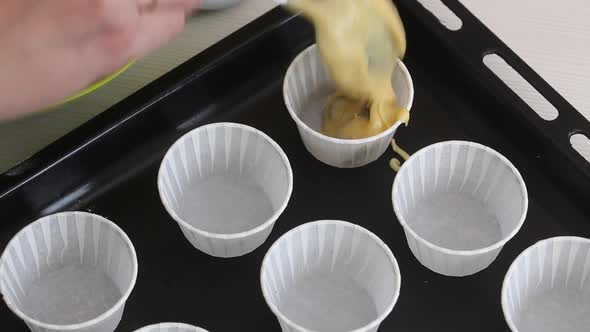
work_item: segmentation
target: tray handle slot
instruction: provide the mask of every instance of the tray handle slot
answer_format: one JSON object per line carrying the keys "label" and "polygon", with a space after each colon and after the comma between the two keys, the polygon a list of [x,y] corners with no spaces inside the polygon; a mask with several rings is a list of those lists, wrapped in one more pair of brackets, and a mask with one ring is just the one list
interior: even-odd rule
{"label": "tray handle slot", "polygon": [[[537,144],[535,149],[539,155],[548,156],[544,164],[555,176],[567,182],[570,188],[585,199],[590,199],[590,162],[581,155],[590,149],[580,148],[580,137],[573,135],[582,134],[590,138],[590,122],[580,113],[561,95],[490,30],[458,0],[394,0],[407,17],[420,21],[450,53],[456,60],[463,63],[465,72],[481,89],[488,90],[502,98],[499,102],[510,109],[503,109],[519,124],[514,126],[527,131],[528,144]],[[556,110],[558,115],[554,120],[548,121],[539,116],[529,100],[524,100],[483,62],[483,57],[489,54],[497,54],[521,77],[530,85],[525,91],[536,91],[537,96],[533,97],[533,101],[539,102]],[[439,20],[422,3],[440,1],[462,21],[462,28],[456,31],[441,29]],[[573,146],[571,140],[577,143]]]}
{"label": "tray handle slot", "polygon": [[440,0],[417,0],[422,6],[438,19],[443,26],[452,31],[457,31],[461,29],[463,25],[463,21],[445,4]]}
{"label": "tray handle slot", "polygon": [[570,137],[570,142],[574,150],[576,150],[586,161],[590,163],[590,138],[586,134],[579,132],[575,132]]}
{"label": "tray handle slot", "polygon": [[483,56],[483,62],[488,69],[490,70],[500,79],[532,109],[543,119],[549,121],[555,120],[559,114],[558,110],[544,97],[521,75],[499,55],[495,53],[490,53]]}
{"label": "tray handle slot", "polygon": [[[513,79],[514,74],[502,73],[499,77],[496,72],[491,76],[498,80],[504,88],[508,88],[531,109],[538,114],[525,114],[533,124],[553,141],[563,152],[568,149],[572,152],[569,156],[575,158],[574,162],[585,169],[585,173],[590,176],[590,164],[571,149],[570,137],[577,133],[583,133],[588,137],[590,132],[590,122],[580,113],[560,94],[513,51],[494,34],[473,14],[458,0],[440,0],[463,21],[463,27],[458,35],[447,35],[450,44],[462,45],[460,52],[467,62],[472,62],[477,56],[479,61],[483,60],[484,64],[483,69],[489,73],[490,69],[485,59],[487,55],[494,54],[499,57],[519,76],[527,83],[528,87],[518,92],[501,76],[506,75]],[[489,79],[489,75],[482,73],[481,79]],[[488,62],[498,62],[493,58],[488,58]],[[520,93],[528,96],[523,99]],[[546,122],[545,118],[554,119]],[[472,36],[479,36],[476,40]]]}
{"label": "tray handle slot", "polygon": [[[590,131],[590,122],[580,113],[562,96],[510,49],[498,40],[498,46],[491,52],[483,52],[482,61],[485,67],[494,74],[503,85],[510,90],[540,118],[528,118],[532,123],[536,124],[537,128],[564,152],[571,151],[566,153],[572,162],[582,169],[590,181],[590,165],[589,161],[590,155],[590,148],[584,148],[585,144],[581,145],[579,136],[575,137],[576,147],[572,143],[572,137],[579,133],[588,138]],[[522,86],[522,82],[510,81],[515,80],[515,74],[527,84]],[[515,88],[518,84],[521,87]],[[513,73],[507,72],[508,69]],[[487,55],[491,57],[486,59]]]}
{"label": "tray handle slot", "polygon": [[[489,53],[484,55],[482,60],[485,66],[493,73],[541,118],[547,121],[552,121],[557,119],[560,114],[557,108],[550,102],[526,79],[510,65],[506,61],[503,57],[496,53]],[[584,122],[572,127],[568,127],[569,131],[567,135],[572,148],[590,164],[590,140],[587,135],[583,133],[583,130],[575,129],[584,124],[589,124],[585,119]]]}

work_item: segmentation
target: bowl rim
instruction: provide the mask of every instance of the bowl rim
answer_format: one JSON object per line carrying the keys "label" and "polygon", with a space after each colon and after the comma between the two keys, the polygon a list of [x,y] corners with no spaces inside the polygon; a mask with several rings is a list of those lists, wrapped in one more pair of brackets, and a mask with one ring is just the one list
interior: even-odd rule
{"label": "bowl rim", "polygon": [[133,59],[126,64],[115,72],[111,74],[106,76],[83,89],[76,92],[72,95],[65,98],[59,101],[55,105],[49,108],[60,106],[66,104],[82,97],[100,88],[110,82],[116,78],[132,66],[137,60]]}
{"label": "bowl rim", "polygon": [[13,304],[7,296],[3,294],[3,299],[12,312],[28,324],[32,324],[38,327],[51,330],[71,331],[88,328],[110,318],[114,313],[123,308],[131,293],[136,283],[138,271],[138,262],[135,249],[130,239],[127,235],[118,225],[104,217],[92,213],[81,211],[71,211],[67,212],[61,212],[52,214],[39,218],[23,228],[10,240],[0,258],[0,267],[4,265],[4,261],[7,254],[8,248],[11,248],[15,241],[29,229],[38,224],[49,222],[55,217],[73,215],[82,215],[89,216],[93,222],[98,222],[103,223],[115,231],[123,241],[131,255],[132,263],[132,278],[124,293],[122,293],[118,301],[102,314],[92,319],[80,323],[70,324],[54,324],[42,322],[29,316],[20,310],[17,305]]}

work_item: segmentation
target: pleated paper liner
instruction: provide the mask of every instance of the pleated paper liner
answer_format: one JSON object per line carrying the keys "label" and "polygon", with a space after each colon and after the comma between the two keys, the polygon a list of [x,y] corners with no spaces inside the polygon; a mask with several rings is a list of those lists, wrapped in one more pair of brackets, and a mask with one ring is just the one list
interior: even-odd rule
{"label": "pleated paper liner", "polygon": [[198,128],[181,137],[167,152],[162,162],[158,177],[158,186],[163,205],[180,227],[186,238],[198,249],[212,256],[229,257],[241,256],[254,250],[264,242],[272,230],[275,222],[287,206],[293,187],[293,175],[288,159],[280,147],[267,135],[253,128],[244,125],[229,123],[217,123]]}
{"label": "pleated paper liner", "polygon": [[182,323],[160,323],[140,328],[134,332],[209,332],[201,328],[186,324]]}
{"label": "pleated paper liner", "polygon": [[302,225],[288,232],[273,244],[263,260],[261,271],[261,285],[266,302],[277,317],[283,332],[332,331],[346,332],[350,331],[361,332],[376,331],[379,325],[391,312],[399,295],[401,280],[399,268],[395,259],[389,248],[376,235],[361,227],[344,221],[318,221]]}
{"label": "pleated paper liner", "polygon": [[0,260],[0,290],[9,308],[27,324],[32,331],[39,332],[59,331],[100,332],[111,332],[115,330],[122,316],[125,303],[135,285],[138,267],[135,251],[130,240],[118,226],[104,218],[93,214],[82,212],[65,212],[44,217],[25,227],[9,243]]}
{"label": "pleated paper liner", "polygon": [[410,249],[419,262],[433,271],[448,276],[463,276],[473,274],[484,269],[494,261],[502,248],[520,229],[524,222],[528,206],[527,191],[523,180],[517,169],[504,157],[490,148],[476,143],[459,141],[450,141],[431,145],[419,151],[403,164],[395,179],[392,192],[392,199],[395,213],[405,232]]}
{"label": "pleated paper liner", "polygon": [[512,331],[517,332],[578,332],[590,330],[590,240],[578,237],[556,237],[541,241],[525,250],[513,263],[507,273],[502,287],[502,306],[506,320]]}
{"label": "pleated paper liner", "polygon": [[[397,122],[390,128],[378,135],[363,139],[340,139],[327,136],[320,132],[322,113],[327,98],[333,90],[333,85],[325,67],[321,61],[316,44],[312,45],[295,58],[288,69],[284,80],[283,94],[287,109],[297,125],[301,138],[307,150],[317,159],[329,165],[342,168],[352,168],[366,165],[378,159],[387,149],[392,138],[401,122]],[[407,69],[402,62],[398,60],[398,64],[393,74],[392,79],[393,86],[398,98],[399,105],[407,110],[411,109],[414,95],[413,82]]]}

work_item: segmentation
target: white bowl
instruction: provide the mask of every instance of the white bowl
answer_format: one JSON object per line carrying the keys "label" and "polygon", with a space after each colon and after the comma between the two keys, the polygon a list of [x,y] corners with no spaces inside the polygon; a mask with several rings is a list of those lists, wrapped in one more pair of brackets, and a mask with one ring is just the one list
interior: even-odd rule
{"label": "white bowl", "polygon": [[[333,85],[326,68],[321,61],[318,50],[316,45],[312,45],[297,56],[293,61],[287,71],[283,86],[283,94],[286,106],[296,124],[305,147],[315,158],[331,166],[342,168],[351,168],[364,166],[378,159],[387,149],[397,129],[401,124],[400,120],[380,134],[365,139],[344,139],[334,138],[320,133],[322,113],[327,98],[333,90]],[[392,76],[392,84],[398,98],[398,103],[409,111],[412,106],[414,94],[413,82],[409,73],[403,62],[399,61]]]}
{"label": "white bowl", "polygon": [[328,220],[308,223],[293,229],[285,234],[274,243],[264,258],[261,269],[261,286],[264,297],[271,310],[277,317],[283,332],[309,332],[313,331],[364,332],[376,331],[380,324],[391,312],[399,296],[401,278],[398,265],[389,248],[376,235],[361,227],[347,222]]}
{"label": "white bowl", "polygon": [[19,232],[9,243],[0,259],[0,291],[9,308],[28,325],[31,331],[38,332],[111,332],[115,330],[122,316],[125,304],[135,284],[137,275],[137,260],[135,251],[131,242],[127,236],[118,226],[104,218],[93,214],[82,212],[65,212],[44,217],[32,223]]}
{"label": "white bowl", "polygon": [[410,249],[421,264],[438,273],[449,276],[465,276],[481,271],[491,264],[502,248],[520,229],[524,222],[528,206],[527,190],[523,180],[517,169],[502,155],[488,147],[473,142],[451,141],[434,144],[419,151],[403,164],[394,181],[392,192],[392,200],[395,213],[405,232]]}
{"label": "white bowl", "polygon": [[505,277],[502,289],[502,308],[507,322],[512,332],[575,332],[588,331],[590,327],[590,239],[575,237],[556,237],[541,241],[522,252],[512,264]]}
{"label": "white bowl", "polygon": [[167,152],[161,164],[158,176],[158,187],[162,203],[172,218],[177,222],[185,236],[196,248],[210,255],[220,257],[234,257],[246,254],[254,250],[264,242],[272,230],[275,222],[287,206],[293,187],[293,175],[288,159],[278,144],[265,134],[249,126],[230,123],[217,123],[198,128],[188,133],[178,140]]}

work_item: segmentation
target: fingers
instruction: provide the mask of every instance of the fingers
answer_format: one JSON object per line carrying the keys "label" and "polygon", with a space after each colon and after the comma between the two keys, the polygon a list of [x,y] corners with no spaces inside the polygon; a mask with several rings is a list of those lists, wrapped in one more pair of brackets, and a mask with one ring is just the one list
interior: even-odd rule
{"label": "fingers", "polygon": [[186,15],[195,10],[198,6],[201,0],[138,0],[140,7],[140,20],[137,27],[137,33],[130,49],[130,53],[132,57],[140,57],[149,53],[160,47],[182,31],[185,23]]}
{"label": "fingers", "polygon": [[[150,10],[140,11],[137,2],[129,2],[118,0],[101,0],[110,3],[109,14],[104,20],[103,28],[80,45],[80,57],[84,59],[92,59],[91,63],[86,63],[85,73],[94,79],[99,79],[118,69],[133,58],[142,57],[157,49],[181,32],[184,26],[186,15],[186,9],[182,6],[194,4],[196,0],[158,0],[156,7]],[[184,4],[179,6],[172,6],[173,1]],[[147,0],[136,0],[143,3]],[[161,2],[169,5],[163,6]]]}
{"label": "fingers", "polygon": [[162,46],[171,39],[182,31],[185,23],[185,10],[176,8],[161,9],[150,12],[144,12],[140,17],[134,38],[131,42],[129,53],[129,57],[141,57],[157,49]]}
{"label": "fingers", "polygon": [[[0,70],[7,79],[0,81],[0,88],[15,98],[0,98],[0,117],[40,108],[63,98],[116,71],[132,58],[142,56],[158,48],[180,32],[184,25],[186,15],[198,5],[198,0],[159,0],[154,3],[150,0],[10,0],[0,0],[0,36],[6,48],[0,49]],[[33,92],[35,98],[19,93],[24,90]],[[38,76],[36,80],[25,79]],[[20,2],[28,4],[21,6]]]}

